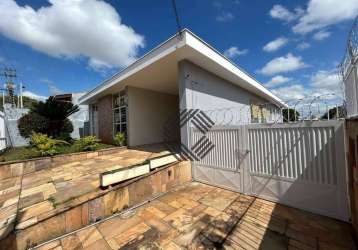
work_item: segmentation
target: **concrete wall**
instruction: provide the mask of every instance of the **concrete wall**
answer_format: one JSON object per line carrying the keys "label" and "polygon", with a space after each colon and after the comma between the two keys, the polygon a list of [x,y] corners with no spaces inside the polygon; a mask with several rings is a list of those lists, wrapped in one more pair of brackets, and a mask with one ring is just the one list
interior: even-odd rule
{"label": "concrete wall", "polygon": [[[181,96],[186,98],[185,105],[180,107],[200,109],[204,111],[218,125],[235,125],[251,123],[251,114],[250,105],[251,103],[262,104],[267,104],[264,106],[274,111],[279,115],[279,110],[273,105],[268,104],[268,101],[261,98],[238,86],[231,83],[203,69],[188,61],[181,61],[179,64],[179,71],[181,76],[180,85],[182,85],[181,92]],[[267,121],[269,122],[275,120],[272,115]]]}
{"label": "concrete wall", "polygon": [[169,141],[179,140],[179,124],[173,125],[169,128],[172,131],[171,136],[173,137],[167,139],[164,135],[165,126],[169,123],[166,122],[173,120],[178,120],[179,111],[178,96],[152,91],[150,90],[132,87],[128,87],[128,145],[132,146],[164,142],[165,141]]}
{"label": "concrete wall", "polygon": [[348,118],[357,118],[358,116],[358,62],[356,59],[355,63],[350,65],[349,69],[345,75],[344,78],[344,86],[345,96],[347,115]]}
{"label": "concrete wall", "polygon": [[7,143],[9,147],[11,146],[16,147],[28,145],[29,140],[21,136],[17,125],[18,125],[18,121],[21,117],[29,112],[29,109],[12,107],[11,104],[5,104],[4,108],[5,120]]}
{"label": "concrete wall", "polygon": [[[180,109],[202,109],[211,118],[216,125],[238,125],[251,123],[251,103],[260,104],[266,104],[269,102],[244,89],[225,80],[211,73],[188,61],[184,59],[184,61],[179,62],[179,87]],[[265,106],[271,109],[273,114],[266,122],[270,122],[278,119],[279,113],[279,109],[274,105],[269,104]],[[182,143],[188,146],[187,137],[187,126],[183,126],[181,129],[181,135]]]}
{"label": "concrete wall", "polygon": [[99,140],[100,138],[103,143],[112,143],[113,141],[113,120],[112,101],[112,97],[113,96],[109,95],[98,100],[98,113],[99,117],[98,122],[98,128]]}
{"label": "concrete wall", "polygon": [[[80,110],[69,117],[73,125],[74,130],[71,134],[71,137],[77,139],[84,136],[85,135],[85,131],[86,121],[88,121],[89,117],[89,106],[87,105],[79,105]],[[84,94],[82,93],[75,93],[73,94],[72,95],[72,103],[78,105],[78,99]]]}

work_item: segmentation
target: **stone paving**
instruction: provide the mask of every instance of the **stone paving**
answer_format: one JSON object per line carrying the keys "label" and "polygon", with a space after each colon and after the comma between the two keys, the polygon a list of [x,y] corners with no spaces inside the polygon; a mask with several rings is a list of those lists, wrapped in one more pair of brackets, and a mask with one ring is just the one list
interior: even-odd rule
{"label": "stone paving", "polygon": [[[79,197],[83,199],[93,197],[97,192],[101,192],[99,180],[99,173],[118,168],[128,166],[142,162],[149,158],[167,153],[161,145],[152,145],[144,147],[120,151],[119,153],[99,156],[90,159],[86,159],[78,161],[73,161],[53,167],[49,169],[45,169],[29,174],[23,176],[7,178],[0,180],[0,240],[2,235],[5,235],[7,231],[12,229],[18,210],[18,215],[16,221],[16,229],[22,229],[34,224],[48,216],[50,216],[72,205],[73,201]],[[19,195],[21,189],[21,194]]]}
{"label": "stone paving", "polygon": [[45,250],[54,249],[58,250],[77,249],[93,249],[97,250],[116,249],[275,249],[303,249],[355,249],[350,224],[332,219],[245,195],[206,185],[193,182],[185,186],[181,186],[148,204],[118,216],[91,226],[41,246],[37,249]]}

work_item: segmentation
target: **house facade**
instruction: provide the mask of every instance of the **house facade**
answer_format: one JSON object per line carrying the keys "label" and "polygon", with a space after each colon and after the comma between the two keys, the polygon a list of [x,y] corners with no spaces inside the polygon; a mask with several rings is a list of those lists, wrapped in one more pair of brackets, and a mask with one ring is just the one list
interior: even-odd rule
{"label": "house facade", "polygon": [[180,127],[180,112],[192,109],[200,109],[217,125],[235,125],[262,122],[273,122],[281,119],[281,108],[285,106],[281,100],[265,88],[256,80],[194,34],[188,30],[184,29],[143,56],[125,69],[101,84],[80,98],[80,103],[89,105],[90,131],[104,142],[111,143],[115,134],[119,132],[125,133],[128,146],[134,146],[172,141],[187,141],[186,126]]}

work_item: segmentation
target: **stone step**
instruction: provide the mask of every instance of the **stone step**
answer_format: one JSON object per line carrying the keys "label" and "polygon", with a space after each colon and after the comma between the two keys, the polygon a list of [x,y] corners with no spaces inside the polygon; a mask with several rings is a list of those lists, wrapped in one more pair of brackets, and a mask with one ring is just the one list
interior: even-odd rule
{"label": "stone step", "polygon": [[191,167],[190,162],[184,161],[170,164],[152,171],[146,174],[104,189],[100,188],[97,182],[97,188],[92,190],[86,186],[77,186],[73,188],[72,192],[67,192],[52,196],[48,199],[28,207],[18,213],[17,221],[13,220],[11,224],[15,229],[4,239],[0,243],[0,249],[25,249],[78,229],[90,224],[108,217],[123,210],[136,205],[161,193],[166,192],[178,185],[191,181]]}

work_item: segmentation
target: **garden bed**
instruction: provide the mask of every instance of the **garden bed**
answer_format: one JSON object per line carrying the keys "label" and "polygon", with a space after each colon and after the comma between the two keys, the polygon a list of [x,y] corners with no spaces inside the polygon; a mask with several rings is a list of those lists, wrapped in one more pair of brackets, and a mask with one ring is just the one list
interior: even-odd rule
{"label": "garden bed", "polygon": [[108,147],[94,151],[90,151],[71,153],[61,154],[53,156],[41,157],[31,158],[31,159],[8,161],[0,163],[0,180],[8,178],[20,176],[24,174],[29,174],[41,170],[50,168],[59,164],[67,163],[75,161],[90,159],[95,158],[99,156],[110,154],[117,153],[121,151],[127,147],[115,147],[111,145],[107,145]]}
{"label": "garden bed", "polygon": [[[5,151],[1,154],[0,155],[0,160],[1,162],[5,162],[23,160],[31,159],[36,158],[40,158],[41,156],[38,152],[33,149],[33,147],[28,146],[26,147],[19,147],[11,148]],[[58,152],[56,155],[70,154],[73,153],[84,152],[75,145],[73,144],[71,145],[60,145],[56,147]],[[97,143],[99,144],[95,146],[94,151],[111,148],[115,146],[109,144]]]}

